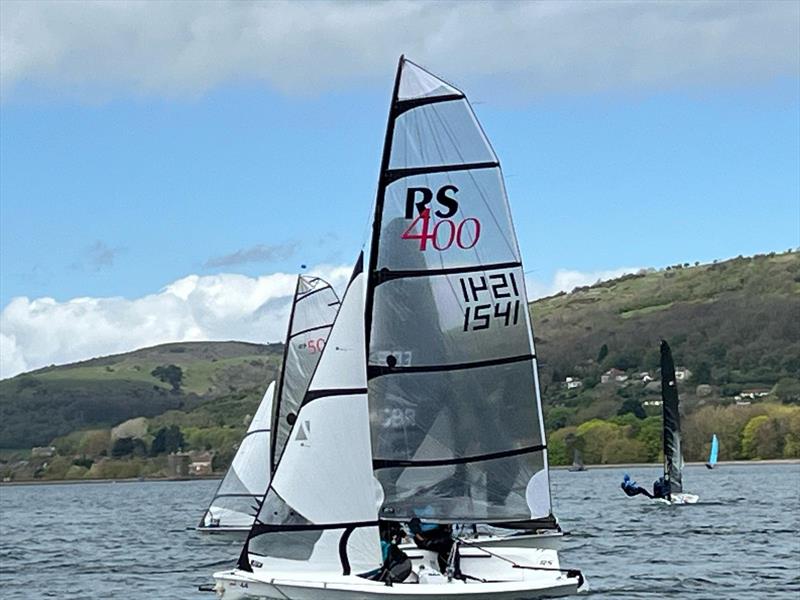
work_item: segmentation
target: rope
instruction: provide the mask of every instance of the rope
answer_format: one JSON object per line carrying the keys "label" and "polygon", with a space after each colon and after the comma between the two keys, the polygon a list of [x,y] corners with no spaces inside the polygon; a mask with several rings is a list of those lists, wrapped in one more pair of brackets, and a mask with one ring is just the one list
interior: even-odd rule
{"label": "rope", "polygon": [[484,547],[461,538],[456,539],[467,546],[473,547],[485,552],[491,556],[499,559],[512,565],[512,568],[531,570],[554,571],[564,573],[569,577],[577,577],[579,580],[578,588],[583,584],[583,579],[582,573],[578,570],[574,569],[567,569],[551,567],[533,566],[521,565],[510,559],[492,552],[488,550]]}

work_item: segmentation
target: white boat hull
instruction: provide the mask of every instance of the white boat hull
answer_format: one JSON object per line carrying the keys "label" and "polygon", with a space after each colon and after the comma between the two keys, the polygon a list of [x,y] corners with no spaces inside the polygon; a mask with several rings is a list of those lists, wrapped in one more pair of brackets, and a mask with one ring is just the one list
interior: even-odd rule
{"label": "white boat hull", "polygon": [[663,498],[659,498],[655,501],[665,504],[674,505],[695,504],[699,501],[699,496],[694,494],[684,493],[679,493],[677,494],[671,494],[671,499]]}
{"label": "white boat hull", "polygon": [[503,555],[516,563],[541,569],[516,568],[510,563],[473,548],[461,551],[461,569],[465,574],[492,582],[452,580],[448,582],[445,577],[438,574],[431,580],[416,582],[421,566],[435,572],[436,554],[421,550],[409,555],[414,565],[413,583],[396,583],[390,586],[353,575],[348,576],[330,572],[269,572],[262,569],[252,573],[239,570],[234,570],[215,573],[216,591],[221,600],[318,600],[325,598],[340,600],[370,600],[374,598],[389,597],[401,600],[421,598],[457,598],[463,600],[527,600],[568,596],[576,593],[582,581],[578,575],[559,570],[557,554],[551,550],[516,548],[503,550]]}
{"label": "white boat hull", "polygon": [[195,527],[195,531],[205,536],[212,536],[216,539],[233,540],[242,540],[246,539],[251,527],[199,527]]}

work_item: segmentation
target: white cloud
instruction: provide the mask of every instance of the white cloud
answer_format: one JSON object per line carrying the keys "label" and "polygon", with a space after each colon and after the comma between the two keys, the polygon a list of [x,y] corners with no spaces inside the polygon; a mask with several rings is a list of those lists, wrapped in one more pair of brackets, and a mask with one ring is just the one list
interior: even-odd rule
{"label": "white cloud", "polygon": [[569,292],[577,287],[595,284],[600,281],[610,280],[631,273],[635,273],[642,270],[638,267],[624,267],[615,269],[583,272],[574,270],[560,269],[556,271],[552,281],[546,282],[537,279],[531,275],[526,276],[526,285],[528,296],[531,300],[550,296],[559,292]]}
{"label": "white cloud", "polygon": [[[204,276],[190,275],[172,283],[157,293],[134,299],[116,298],[77,298],[63,302],[48,298],[31,299],[21,297],[13,298],[0,314],[0,376],[5,378],[27,370],[137,349],[165,342],[204,340],[281,341],[285,333],[289,307],[296,280],[296,275],[278,273],[255,278],[234,274]],[[344,289],[352,267],[320,266],[309,272],[327,279],[339,290]]]}
{"label": "white cloud", "polygon": [[796,76],[800,59],[798,40],[800,4],[791,1],[595,2],[446,2],[442,1],[348,2],[166,1],[3,1],[0,5],[0,70],[4,97],[24,82],[93,97],[123,93],[191,96],[235,80],[257,80],[285,92],[306,94],[363,82],[388,83],[396,57],[402,52],[456,80],[490,78],[508,80],[516,97],[552,93],[582,93],[607,90],[648,89],[710,83],[748,83],[779,75]]}

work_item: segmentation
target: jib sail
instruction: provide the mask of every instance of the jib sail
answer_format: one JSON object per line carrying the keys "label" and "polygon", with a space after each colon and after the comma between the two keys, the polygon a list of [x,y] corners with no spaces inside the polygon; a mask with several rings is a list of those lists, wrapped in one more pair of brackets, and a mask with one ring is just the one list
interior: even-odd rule
{"label": "jib sail", "polygon": [[463,92],[401,57],[389,115],[372,232],[366,302],[367,357],[373,464],[383,495],[380,519],[408,520],[418,515],[439,522],[510,522],[551,516],[545,439],[530,318],[527,307],[524,274],[499,163]]}

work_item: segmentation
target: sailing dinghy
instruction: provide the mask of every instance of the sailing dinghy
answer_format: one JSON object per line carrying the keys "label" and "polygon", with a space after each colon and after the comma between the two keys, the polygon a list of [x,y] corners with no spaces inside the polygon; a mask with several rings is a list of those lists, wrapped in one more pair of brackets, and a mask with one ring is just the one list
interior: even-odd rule
{"label": "sailing dinghy", "polygon": [[440,554],[422,548],[407,552],[412,569],[403,579],[378,581],[369,577],[382,567],[381,535],[389,528],[419,520],[431,525],[516,524],[551,516],[547,459],[532,333],[525,295],[524,276],[499,164],[462,91],[401,57],[394,88],[379,183],[368,268],[359,259],[323,352],[293,419],[286,443],[235,570],[215,573],[216,591],[226,600],[239,597],[297,599],[320,597],[364,600],[370,598],[446,598],[514,600],[574,594],[584,581],[579,571],[561,569],[556,550],[505,545],[488,549],[454,535],[445,570],[439,567]]}
{"label": "sailing dinghy", "polygon": [[678,395],[674,364],[670,348],[666,341],[662,339],[660,347],[661,376],[662,392],[664,474],[663,479],[667,487],[665,496],[655,500],[671,504],[695,504],[699,499],[698,495],[683,492],[682,471],[684,463],[681,448],[681,433]]}
{"label": "sailing dinghy", "polygon": [[283,452],[294,417],[323,349],[339,307],[339,298],[329,283],[318,277],[299,275],[293,298],[277,395],[274,382],[269,387],[246,433],[228,470],[196,530],[202,533],[222,534],[245,537],[250,530],[260,503],[268,487],[273,466],[272,457],[279,457]]}
{"label": "sailing dinghy", "polygon": [[715,467],[718,460],[718,455],[719,445],[717,436],[713,433],[712,437],[709,456],[706,466],[708,469],[712,469]]}
{"label": "sailing dinghy", "polygon": [[576,447],[573,451],[573,460],[572,464],[568,470],[571,472],[579,472],[586,471],[586,468],[583,462],[580,451]]}

